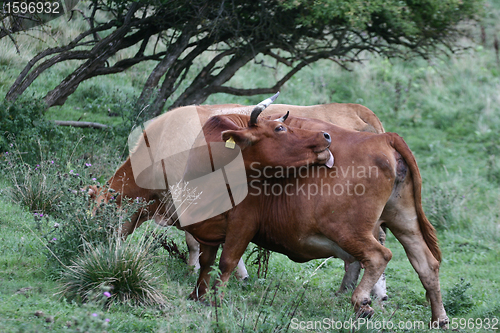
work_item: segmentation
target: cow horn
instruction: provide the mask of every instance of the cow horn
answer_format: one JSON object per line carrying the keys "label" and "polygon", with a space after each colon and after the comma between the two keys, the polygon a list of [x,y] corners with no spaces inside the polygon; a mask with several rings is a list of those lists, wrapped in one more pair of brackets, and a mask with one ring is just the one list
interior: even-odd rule
{"label": "cow horn", "polygon": [[277,121],[282,122],[284,122],[287,118],[289,115],[289,111],[287,111],[287,113],[283,116],[281,118],[277,119]]}
{"label": "cow horn", "polygon": [[249,126],[255,126],[257,122],[257,118],[263,110],[271,104],[271,103],[275,101],[279,94],[279,92],[276,93],[276,94],[271,97],[266,99],[258,104],[253,110],[250,117]]}

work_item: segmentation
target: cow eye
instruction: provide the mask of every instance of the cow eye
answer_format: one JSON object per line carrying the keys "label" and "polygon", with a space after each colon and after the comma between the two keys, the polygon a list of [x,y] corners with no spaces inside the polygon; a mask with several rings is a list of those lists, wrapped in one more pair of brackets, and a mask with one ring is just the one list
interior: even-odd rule
{"label": "cow eye", "polygon": [[275,128],[275,132],[286,131],[286,128],[284,126],[280,125]]}

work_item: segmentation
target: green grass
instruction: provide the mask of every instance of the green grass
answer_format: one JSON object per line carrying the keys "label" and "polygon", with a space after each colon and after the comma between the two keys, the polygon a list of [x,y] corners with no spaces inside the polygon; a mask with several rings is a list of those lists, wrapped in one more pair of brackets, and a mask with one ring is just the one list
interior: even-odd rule
{"label": "green grass", "polygon": [[[0,207],[3,249],[0,259],[0,299],[1,332],[39,331],[49,328],[56,332],[66,332],[64,326],[76,318],[79,326],[97,324],[93,323],[92,313],[98,313],[98,319],[108,318],[107,332],[167,331],[194,331],[211,332],[214,327],[215,309],[187,300],[187,296],[194,286],[195,278],[181,261],[161,253],[156,258],[152,266],[162,270],[161,289],[167,296],[167,304],[163,307],[137,307],[125,305],[114,305],[107,312],[97,305],[83,306],[65,301],[56,294],[62,286],[44,275],[42,268],[45,262],[42,242],[35,236],[31,214],[23,213],[14,205],[2,202]],[[295,264],[282,255],[274,254],[271,258],[269,274],[266,280],[256,278],[256,267],[250,266],[251,279],[245,283],[232,280],[225,295],[224,306],[218,309],[219,320],[231,331],[238,330],[245,317],[245,324],[250,331],[262,310],[258,326],[264,329],[277,326],[280,318],[302,294],[304,282],[309,281],[302,300],[293,317],[299,320],[312,321],[330,318],[337,320],[348,320],[353,316],[349,302],[349,295],[335,296],[343,274],[343,263],[337,259],[329,259],[320,269],[316,270],[323,260],[316,260],[303,264]],[[467,291],[475,304],[471,311],[456,316],[460,318],[484,318],[498,316],[500,305],[498,298],[500,279],[492,267],[500,255],[500,246],[449,232],[440,233],[444,259],[441,270],[441,284],[445,295],[462,278],[471,283],[471,288]],[[376,308],[378,312],[374,320],[391,320],[395,323],[408,320],[429,321],[430,311],[423,288],[407,259],[401,245],[390,235],[386,244],[393,252],[394,256],[387,269],[389,299],[384,309]],[[178,241],[182,238],[177,231],[172,229],[172,237]],[[268,306],[275,291],[279,281],[279,288],[272,306]],[[43,311],[45,318],[35,316],[35,311]],[[268,287],[270,291],[267,300],[262,301]],[[136,234],[129,242],[137,241],[140,235]],[[48,317],[54,317],[52,322],[45,322]],[[265,313],[269,317],[262,323]]]}
{"label": "green grass", "polygon": [[[476,43],[468,42],[472,47],[461,54],[428,60],[390,61],[367,55],[367,62],[352,65],[349,73],[331,62],[320,62],[303,69],[282,88],[278,103],[305,105],[334,102],[359,103],[371,108],[382,121],[387,131],[394,131],[403,136],[416,156],[422,174],[424,208],[432,222],[437,226],[443,257],[440,273],[441,288],[446,299],[463,279],[471,288],[459,290],[464,298],[472,300],[472,307],[456,314],[457,318],[473,319],[500,318],[500,141],[500,71],[493,48],[493,35],[498,29],[499,5],[492,1],[486,22],[486,45],[479,45],[479,29],[473,28]],[[44,243],[38,238],[32,214],[16,203],[12,203],[5,194],[5,188],[12,185],[2,178],[0,197],[0,242],[0,332],[75,331],[79,329],[114,332],[211,332],[215,330],[240,331],[269,331],[277,327],[286,328],[291,318],[290,310],[296,308],[293,317],[307,322],[331,318],[344,321],[353,317],[348,295],[335,296],[343,275],[343,263],[338,259],[323,260],[297,264],[277,253],[271,256],[267,279],[257,279],[257,267],[249,266],[250,280],[244,283],[231,279],[226,291],[223,308],[217,309],[186,300],[197,279],[180,259],[171,257],[162,249],[152,259],[152,269],[160,271],[160,289],[167,299],[164,307],[123,305],[113,305],[106,311],[96,303],[83,305],[66,301],[57,294],[63,285],[48,274]],[[51,108],[44,115],[48,119],[96,121],[120,127],[134,96],[138,95],[152,64],[143,64],[124,73],[85,81],[62,107]],[[376,320],[408,321],[430,321],[430,310],[423,288],[399,243],[389,234],[387,244],[394,256],[386,269],[389,299],[383,309],[377,308]],[[65,129],[60,151],[52,152],[64,157],[88,153],[92,156],[93,176],[105,181],[116,166],[116,150],[123,150],[127,133],[113,132],[99,133],[86,129]],[[76,29],[65,29],[64,23],[53,21],[52,28],[55,38],[42,43],[20,36],[22,54],[16,55],[8,39],[0,39],[0,94],[4,95],[19,72],[32,55],[43,48],[69,39]],[[265,87],[286,72],[284,68],[270,69],[249,63],[230,83],[242,88]],[[41,97],[71,72],[76,62],[61,65],[38,79],[25,94]],[[254,104],[269,96],[239,97],[216,93],[207,100],[206,104],[225,103]],[[137,244],[146,230],[146,225],[126,241]],[[169,229],[169,235],[179,244],[183,244],[182,235],[176,229]],[[484,329],[459,329],[460,332],[492,332]],[[43,311],[43,318],[35,316],[35,311]],[[416,332],[421,330],[395,330],[397,332]]]}

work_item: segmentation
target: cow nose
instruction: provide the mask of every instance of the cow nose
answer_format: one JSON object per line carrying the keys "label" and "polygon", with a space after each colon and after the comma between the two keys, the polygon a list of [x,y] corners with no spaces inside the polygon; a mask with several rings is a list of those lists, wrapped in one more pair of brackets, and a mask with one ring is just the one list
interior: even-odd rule
{"label": "cow nose", "polygon": [[331,143],[331,137],[329,133],[325,132],[324,131],[323,135],[325,139],[326,139],[328,143]]}

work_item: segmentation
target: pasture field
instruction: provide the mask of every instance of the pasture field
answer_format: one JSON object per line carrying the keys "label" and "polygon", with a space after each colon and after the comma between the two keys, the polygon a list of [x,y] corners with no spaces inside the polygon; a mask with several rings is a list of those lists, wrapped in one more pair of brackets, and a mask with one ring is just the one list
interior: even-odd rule
{"label": "pasture field", "polygon": [[[336,295],[345,269],[340,259],[315,260],[298,265],[280,254],[271,254],[267,278],[257,277],[257,266],[250,263],[256,258],[248,248],[245,257],[251,278],[244,283],[231,278],[221,308],[208,307],[186,299],[197,279],[180,257],[155,247],[147,258],[155,289],[164,295],[164,305],[143,305],[108,303],[100,293],[85,304],[62,295],[61,269],[56,269],[49,248],[61,240],[51,236],[55,224],[76,223],[72,211],[81,208],[76,201],[62,214],[48,212],[41,218],[18,197],[11,198],[15,190],[10,162],[24,170],[16,155],[31,163],[32,170],[38,164],[43,166],[45,202],[55,198],[61,189],[105,181],[125,157],[126,138],[138,115],[132,104],[146,78],[145,63],[127,72],[84,82],[64,106],[52,108],[34,122],[34,128],[0,143],[0,332],[255,332],[311,331],[327,332],[426,332],[431,313],[424,289],[398,241],[389,232],[386,246],[394,253],[386,271],[389,297],[383,308],[375,305],[376,314],[370,325],[350,326],[355,319],[348,294]],[[402,135],[415,154],[423,179],[423,203],[426,214],[437,229],[443,256],[440,272],[441,287],[448,314],[457,332],[499,332],[500,323],[500,66],[493,45],[493,35],[500,33],[499,6],[491,1],[488,15],[485,45],[480,42],[478,27],[470,27],[477,40],[463,40],[469,48],[457,54],[425,60],[387,60],[368,55],[364,64],[351,64],[349,73],[332,62],[320,62],[303,69],[282,88],[278,103],[307,105],[336,102],[363,104],[375,112],[387,130]],[[20,36],[21,55],[17,55],[7,38],[0,40],[0,95],[4,95],[25,63],[37,52],[73,32],[60,22],[53,21],[51,30],[53,39],[45,42]],[[41,97],[71,72],[70,64],[62,64],[35,82],[28,90],[18,113],[37,108],[28,101]],[[273,77],[283,75],[282,69],[270,69],[252,63],[231,80],[242,88],[266,86]],[[53,127],[46,119],[94,121],[113,125],[113,129],[104,131]],[[206,104],[236,103],[252,105],[268,96],[240,97],[218,94],[210,97]],[[144,239],[156,226],[150,221],[127,239],[126,243],[144,247]],[[183,235],[174,228],[153,231],[164,232],[184,252]]]}

